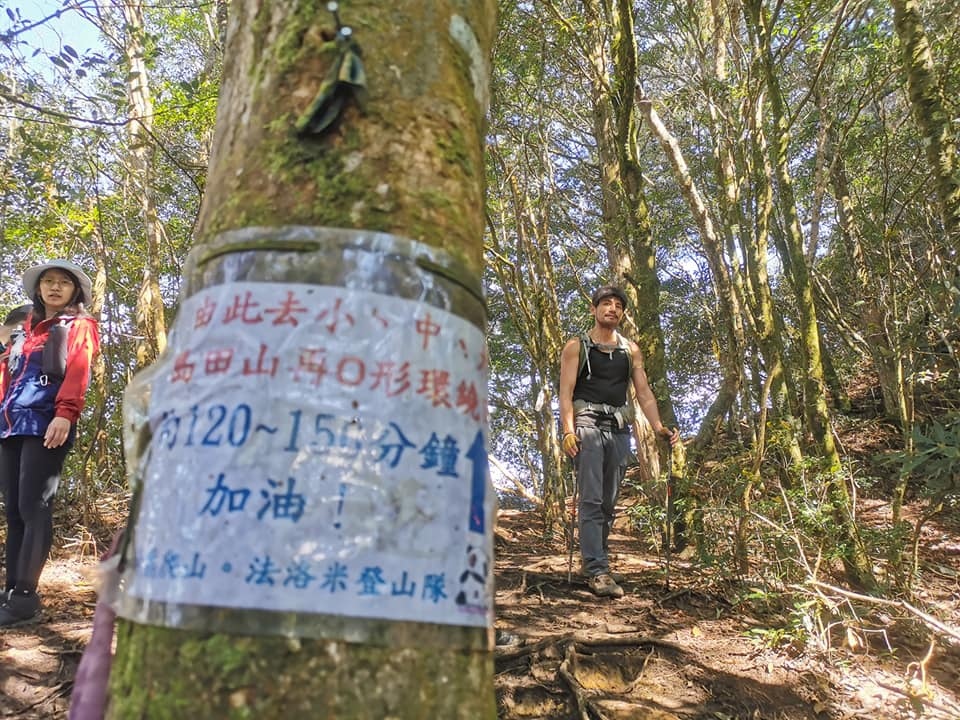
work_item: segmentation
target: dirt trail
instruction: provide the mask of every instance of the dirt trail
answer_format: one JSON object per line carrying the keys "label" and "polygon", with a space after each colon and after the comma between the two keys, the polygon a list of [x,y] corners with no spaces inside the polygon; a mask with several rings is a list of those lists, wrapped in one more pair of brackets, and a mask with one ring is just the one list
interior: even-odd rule
{"label": "dirt trail", "polygon": [[43,609],[38,622],[12,629],[0,630],[0,718],[22,718],[26,720],[47,720],[66,717],[76,669],[85,646],[89,639],[96,596],[89,579],[95,562],[75,557],[59,557],[50,561],[44,571],[40,589],[43,599]]}
{"label": "dirt trail", "polygon": [[[873,646],[855,652],[846,646],[815,654],[805,647],[766,648],[748,637],[751,629],[781,627],[786,618],[754,616],[734,603],[733,587],[726,591],[689,561],[674,557],[668,590],[662,561],[637,539],[616,529],[610,540],[616,570],[624,575],[625,598],[615,600],[595,598],[575,574],[568,583],[568,557],[562,540],[544,542],[534,514],[503,510],[499,520],[496,565],[497,628],[514,634],[523,644],[496,648],[496,685],[500,720],[542,719],[553,720],[660,720],[698,718],[714,720],[797,720],[863,718],[886,720],[908,718],[960,719],[960,643],[940,643],[926,666],[926,690],[921,687],[919,665],[928,648],[928,633],[895,636],[896,626],[885,635],[895,652],[882,652],[881,634],[872,635]],[[93,559],[66,556],[61,550],[45,570],[41,588],[45,604],[41,623],[0,632],[0,718],[43,720],[66,717],[75,670],[90,633],[95,596],[90,581]],[[924,600],[956,627],[960,623],[960,548],[940,544],[934,557],[944,576]],[[953,532],[930,536],[957,543]]]}
{"label": "dirt trail", "polygon": [[[616,531],[611,535],[612,568],[623,575],[624,599],[597,599],[575,575],[568,582],[569,559],[561,541],[550,543],[536,540],[536,520],[527,513],[507,511],[501,514],[496,563],[498,628],[516,635],[524,644],[496,650],[497,686],[500,720],[528,718],[633,720],[681,718],[799,720],[834,718],[868,718],[875,720],[915,717],[922,706],[923,717],[960,719],[960,643],[938,651],[928,667],[927,690],[919,690],[916,665],[927,651],[927,645],[886,636],[897,649],[895,656],[875,649],[852,652],[848,647],[815,654],[800,646],[771,649],[749,639],[750,630],[777,627],[784,617],[753,617],[717,589],[707,592],[697,589],[710,585],[689,561],[673,558],[668,589],[664,562],[635,538]],[[953,623],[960,619],[960,595],[947,587],[945,601],[953,606]]]}

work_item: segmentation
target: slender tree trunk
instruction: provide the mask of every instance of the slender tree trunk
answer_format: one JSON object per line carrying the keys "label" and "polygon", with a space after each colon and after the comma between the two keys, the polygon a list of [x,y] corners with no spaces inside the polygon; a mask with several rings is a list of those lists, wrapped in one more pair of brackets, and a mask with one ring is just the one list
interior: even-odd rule
{"label": "slender tree trunk", "polygon": [[[500,176],[507,179],[502,189],[503,195],[511,199],[510,212],[504,212],[498,225],[490,228],[492,265],[501,286],[510,297],[506,310],[513,324],[519,331],[520,341],[530,358],[533,373],[532,392],[536,398],[529,405],[534,408],[535,438],[540,457],[542,500],[540,507],[545,529],[548,533],[557,522],[566,525],[563,517],[565,488],[553,401],[557,378],[557,361],[565,341],[559,326],[560,316],[550,240],[551,199],[554,189],[547,184],[539,198],[530,198],[517,180],[517,175],[528,170],[504,167],[502,158],[497,157]],[[499,237],[508,230],[513,242],[513,259],[509,259],[504,251],[508,239]],[[540,169],[549,175],[549,170]]]}
{"label": "slender tree trunk", "polygon": [[640,99],[639,107],[654,135],[660,143],[673,169],[680,189],[699,228],[704,249],[714,280],[721,317],[724,324],[725,348],[721,356],[722,370],[722,382],[716,398],[708,410],[694,444],[694,451],[699,451],[706,447],[712,438],[718,424],[732,407],[739,391],[742,378],[745,342],[739,301],[731,281],[731,273],[723,253],[723,243],[716,230],[709,212],[691,176],[677,141],[664,125],[649,99]]}
{"label": "slender tree trunk", "polygon": [[[781,320],[775,309],[767,271],[767,250],[772,200],[771,183],[767,180],[761,93],[755,86],[743,101],[736,103],[730,97],[727,56],[728,48],[737,53],[737,64],[749,62],[729,39],[739,24],[739,5],[710,0],[701,45],[710,48],[710,55],[703,63],[713,71],[711,82],[705,82],[703,90],[708,100],[717,170],[724,193],[718,198],[724,218],[722,225],[729,258],[743,257],[744,272],[738,272],[736,264],[732,262],[732,281],[744,318],[753,334],[764,363],[764,370],[769,379],[770,390],[764,393],[760,388],[768,384],[756,370],[753,385],[756,397],[770,397],[773,408],[772,416],[793,430],[788,431],[787,448],[792,465],[797,465],[802,458],[796,430],[800,427],[794,416],[793,392],[785,360],[781,332]],[[743,135],[741,128],[729,126],[730,119],[739,117],[751,141],[745,148],[739,140]],[[754,203],[745,204],[743,195],[744,181],[752,181]],[[764,428],[756,428],[755,437],[765,436]],[[789,473],[783,478],[789,482]]]}
{"label": "slender tree trunk", "polygon": [[[887,333],[888,317],[894,308],[881,292],[867,294],[858,304],[861,333],[879,378],[885,414],[899,425],[908,439],[912,432],[912,410],[913,398],[907,396],[904,375],[903,363],[907,361],[903,350],[896,347]],[[827,150],[829,160],[831,184],[836,201],[840,238],[852,263],[857,283],[862,288],[877,287],[877,280],[871,272],[866,261],[862,235],[857,218],[856,208],[849,186],[843,154],[837,146],[836,132],[831,132]],[[901,322],[901,318],[894,318],[894,326]]]}
{"label": "slender tree trunk", "polygon": [[[638,77],[634,6],[629,0],[617,0],[613,48],[615,60],[614,85],[614,107],[617,120],[616,146],[619,150],[624,224],[622,237],[629,241],[627,249],[631,257],[632,271],[624,274],[628,293],[632,292],[634,302],[631,314],[637,329],[637,341],[643,354],[645,370],[663,421],[668,426],[677,426],[677,420],[668,383],[666,350],[661,318],[661,286],[656,264],[656,252],[644,180],[639,162],[638,122],[635,98]],[[638,413],[635,428],[642,481],[649,483],[660,476],[661,449],[643,413]],[[669,477],[670,489],[676,499],[680,490],[674,477]]]}
{"label": "slender tree trunk", "polygon": [[[97,502],[102,478],[113,477],[114,466],[119,460],[111,457],[116,454],[107,432],[109,399],[111,395],[107,381],[111,374],[110,359],[106,351],[97,354],[92,370],[88,405],[94,423],[81,425],[82,435],[77,447],[83,453],[82,514],[84,524],[90,528],[102,523]],[[100,221],[99,207],[91,202],[90,214],[95,218],[91,252],[94,258],[95,271],[92,278],[93,298],[85,308],[100,321],[101,346],[105,349],[110,346],[109,329],[103,325],[102,310],[107,291],[107,274],[106,259],[108,255],[103,239]]]}
{"label": "slender tree trunk", "polygon": [[[770,220],[773,209],[773,195],[762,113],[762,93],[758,93],[748,123],[752,137],[751,149],[752,175],[756,200],[756,219],[754,232],[743,238],[742,246],[752,293],[757,342],[766,365],[766,372],[770,378],[770,397],[774,417],[783,421],[788,429],[787,449],[791,466],[798,467],[803,458],[799,440],[801,430],[800,413],[793,373],[785,358],[782,316],[777,312],[767,270]],[[786,488],[792,484],[790,473],[781,471],[781,482]]]}
{"label": "slender tree trunk", "polygon": [[156,145],[152,133],[154,111],[145,55],[145,28],[142,1],[122,3],[125,24],[124,47],[128,65],[127,92],[131,110],[130,141],[132,165],[132,181],[140,203],[144,235],[143,275],[136,310],[137,329],[140,336],[137,346],[137,363],[141,368],[152,362],[165,347],[167,331],[159,279],[160,269],[159,251],[162,228],[157,212],[157,206],[153,184],[153,154]]}
{"label": "slender tree trunk", "polygon": [[786,254],[783,260],[797,300],[800,318],[801,348],[804,360],[804,410],[808,426],[830,469],[840,469],[840,459],[833,439],[826,399],[818,328],[811,281],[805,259],[803,237],[789,167],[789,128],[781,91],[773,64],[768,23],[762,3],[757,0],[750,0],[747,4],[751,20],[759,42],[759,51],[771,109],[774,136],[770,148],[773,168],[776,174],[779,204],[784,217],[785,235],[783,244]]}
{"label": "slender tree trunk", "polygon": [[[224,717],[365,719],[493,718],[491,492],[486,476],[483,317],[480,283],[483,249],[483,121],[488,103],[489,54],[494,35],[496,3],[357,0],[339,10],[360,48],[370,97],[361,113],[348,87],[332,101],[333,125],[299,135],[295,129],[328,73],[358,81],[355,49],[330,14],[308,0],[236,0],[231,5],[224,78],[207,188],[188,265],[174,349],[138,378],[126,396],[128,457],[135,493],[127,547],[109,718]],[[267,575],[277,533],[307,561],[319,557],[328,569],[288,566],[285,581]],[[197,405],[241,398],[218,433],[192,430],[208,421]],[[235,372],[227,347],[214,343],[193,363],[190,353],[217,333],[232,333],[238,350],[250,349]],[[368,587],[342,575],[362,553],[384,562],[363,571]],[[418,459],[412,428],[449,419],[434,431],[444,445],[425,439]],[[288,474],[264,479],[282,452],[292,452]],[[249,571],[219,559],[215,552],[251,558]],[[206,488],[208,519],[197,520],[197,488]],[[302,330],[289,314],[316,301]],[[244,377],[263,377],[255,391],[237,395]],[[203,459],[202,440],[216,445],[216,466]],[[192,560],[165,548],[180,541],[188,553],[200,535]],[[371,406],[373,366],[383,403]],[[174,397],[196,405],[159,413]],[[402,566],[433,567],[436,573],[408,575]],[[241,511],[257,494],[257,521]],[[290,532],[288,522],[311,522],[312,531]],[[463,576],[448,570],[455,556],[467,566]],[[285,304],[255,306],[256,298],[283,298]],[[194,398],[179,385],[204,381]],[[449,366],[474,382],[457,386]],[[449,511],[441,500],[464,497]],[[159,546],[164,564],[151,564]],[[222,298],[226,313],[211,308]]]}

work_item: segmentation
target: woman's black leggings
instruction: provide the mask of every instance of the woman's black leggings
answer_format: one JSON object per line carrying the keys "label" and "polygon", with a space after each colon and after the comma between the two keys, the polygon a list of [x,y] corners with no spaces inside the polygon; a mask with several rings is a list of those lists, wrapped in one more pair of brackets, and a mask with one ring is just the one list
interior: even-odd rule
{"label": "woman's black leggings", "polygon": [[43,447],[43,437],[17,436],[0,441],[0,486],[3,492],[7,524],[6,556],[6,589],[35,591],[52,544],[52,531],[53,499],[59,484],[63,463],[72,443],[72,432],[69,440],[58,448],[48,449]]}

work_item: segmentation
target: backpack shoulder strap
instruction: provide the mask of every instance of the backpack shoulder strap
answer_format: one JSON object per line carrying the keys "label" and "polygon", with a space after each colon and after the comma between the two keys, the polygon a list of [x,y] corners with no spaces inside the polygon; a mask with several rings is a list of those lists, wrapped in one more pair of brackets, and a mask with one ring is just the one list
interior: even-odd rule
{"label": "backpack shoulder strap", "polygon": [[630,341],[624,336],[618,332],[616,333],[618,346],[626,354],[628,361],[628,369],[629,377],[632,377],[633,369],[633,364],[632,351],[630,345]]}
{"label": "backpack shoulder strap", "polygon": [[588,333],[585,332],[580,334],[579,339],[580,344],[579,355],[579,361],[577,375],[578,379],[587,363],[587,355],[589,348],[593,346],[594,344],[590,338]]}
{"label": "backpack shoulder strap", "polygon": [[64,316],[49,329],[49,334],[42,351],[42,366],[41,373],[50,376],[58,381],[62,381],[66,371],[67,343],[69,333],[74,317]]}

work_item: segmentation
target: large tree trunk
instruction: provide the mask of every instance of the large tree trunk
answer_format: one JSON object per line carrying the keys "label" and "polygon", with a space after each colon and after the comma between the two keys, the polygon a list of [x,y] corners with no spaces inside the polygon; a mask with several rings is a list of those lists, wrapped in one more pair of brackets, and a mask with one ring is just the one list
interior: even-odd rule
{"label": "large tree trunk", "polygon": [[[168,351],[130,387],[125,405],[131,478],[136,492],[123,560],[125,577],[109,714],[110,718],[221,717],[377,719],[494,718],[492,630],[492,496],[483,441],[486,430],[484,323],[480,278],[483,228],[483,128],[496,3],[359,0],[340,10],[361,48],[370,91],[364,114],[348,96],[339,119],[325,130],[298,135],[294,128],[349,41],[334,41],[336,22],[308,0],[237,0],[231,5],[224,77],[207,189],[185,275],[181,310]],[[214,433],[218,411],[234,402],[229,419]],[[313,303],[312,310],[299,327],[292,314]],[[273,560],[287,575],[268,575]],[[253,519],[243,503],[261,508]]]}

